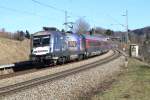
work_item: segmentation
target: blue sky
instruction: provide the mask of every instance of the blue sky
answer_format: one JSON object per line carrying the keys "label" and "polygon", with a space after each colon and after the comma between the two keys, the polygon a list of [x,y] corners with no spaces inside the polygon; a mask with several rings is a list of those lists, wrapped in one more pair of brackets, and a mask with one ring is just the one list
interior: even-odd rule
{"label": "blue sky", "polygon": [[45,7],[36,3],[31,0],[0,0],[1,1],[0,6],[0,28],[4,28],[8,31],[14,32],[17,30],[23,30],[25,31],[26,29],[33,33],[34,32],[41,30],[43,26],[55,26],[61,29],[64,27],[63,24],[65,20],[64,16],[64,12],[58,10],[67,10],[69,16],[68,21],[72,21],[75,22],[79,17],[83,17],[91,26],[91,27],[95,26],[99,26],[105,28],[107,28],[119,31],[123,31],[126,29],[125,28],[118,24],[125,24],[125,17],[121,15],[125,14],[126,9],[128,10],[129,24],[129,29],[135,29],[144,27],[150,25],[150,12],[149,14],[150,8],[150,0],[35,0],[49,5],[50,5],[58,9],[55,9],[49,7]]}

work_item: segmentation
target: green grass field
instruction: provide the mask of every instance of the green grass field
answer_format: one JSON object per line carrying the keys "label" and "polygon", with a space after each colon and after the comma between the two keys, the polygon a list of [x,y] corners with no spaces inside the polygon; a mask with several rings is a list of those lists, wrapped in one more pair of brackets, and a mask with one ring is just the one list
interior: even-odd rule
{"label": "green grass field", "polygon": [[106,91],[95,94],[92,98],[92,100],[150,100],[150,66],[146,65],[143,63],[134,59],[129,59],[128,67],[125,70],[119,77],[118,75],[116,82],[113,83],[110,89],[107,89]]}

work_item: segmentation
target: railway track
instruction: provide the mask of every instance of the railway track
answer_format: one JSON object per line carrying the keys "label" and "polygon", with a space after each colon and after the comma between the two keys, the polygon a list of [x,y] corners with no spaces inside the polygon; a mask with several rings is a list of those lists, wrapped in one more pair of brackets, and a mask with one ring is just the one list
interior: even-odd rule
{"label": "railway track", "polygon": [[53,74],[37,78],[27,81],[11,85],[5,87],[1,87],[0,90],[0,96],[7,95],[11,94],[9,93],[14,93],[21,90],[27,89],[31,87],[34,87],[41,84],[51,81],[65,77],[79,72],[90,69],[99,65],[101,65],[109,62],[119,57],[120,55],[121,54],[117,51],[114,51],[114,54],[106,58],[101,60],[102,61],[98,61],[88,64],[82,66],[67,70]]}
{"label": "railway track", "polygon": [[[12,73],[1,75],[0,74],[0,79],[4,79],[18,76],[27,74],[36,72],[46,70],[52,68],[54,65],[46,65],[49,67],[45,67],[42,65],[37,65],[39,66],[36,65],[32,66],[34,65],[30,66],[32,65],[28,65],[29,68],[27,70],[27,68],[23,70],[23,69],[20,71],[16,71]],[[71,61],[71,62],[63,64],[64,65],[55,65],[56,66],[54,67],[59,67],[72,63],[76,62],[75,61]],[[79,62],[84,61],[82,60],[80,61],[76,61]],[[25,67],[23,65],[19,67]],[[89,58],[88,59],[92,59],[93,57]],[[87,60],[87,59],[83,59],[86,60]],[[104,54],[105,54],[105,53],[104,52]]]}
{"label": "railway track", "polygon": [[[54,65],[47,65],[49,67],[43,67],[43,65],[38,65],[38,67],[37,69],[37,65],[35,66],[29,66],[32,68],[28,69],[23,70],[22,68],[22,71],[17,71],[12,73],[1,75],[0,74],[0,79],[4,79],[18,76],[22,75],[36,72],[49,69],[53,67],[55,66]],[[74,63],[74,61],[71,61],[71,62],[63,64],[64,65],[55,65],[56,66],[55,67],[59,67],[72,63]],[[89,58],[88,59],[92,59],[93,57]],[[87,60],[87,59],[83,59],[86,60]],[[81,61],[83,61],[82,59]],[[78,62],[80,62],[79,60]],[[40,67],[39,68],[39,66],[40,66]]]}

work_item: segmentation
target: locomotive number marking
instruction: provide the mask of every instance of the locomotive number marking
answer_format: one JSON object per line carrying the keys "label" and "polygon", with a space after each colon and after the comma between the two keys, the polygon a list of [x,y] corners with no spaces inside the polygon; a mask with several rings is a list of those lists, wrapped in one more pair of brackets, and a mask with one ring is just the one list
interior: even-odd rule
{"label": "locomotive number marking", "polygon": [[77,42],[75,41],[68,41],[68,46],[71,47],[76,47],[77,46]]}

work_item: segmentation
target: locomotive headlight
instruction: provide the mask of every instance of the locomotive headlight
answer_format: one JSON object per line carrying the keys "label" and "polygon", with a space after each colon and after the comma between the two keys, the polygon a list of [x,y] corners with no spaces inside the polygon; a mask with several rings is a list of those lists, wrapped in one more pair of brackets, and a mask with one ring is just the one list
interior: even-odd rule
{"label": "locomotive headlight", "polygon": [[46,59],[50,59],[51,57],[52,56],[48,55],[44,58]]}
{"label": "locomotive headlight", "polygon": [[36,60],[36,57],[32,57],[31,60],[34,61]]}

